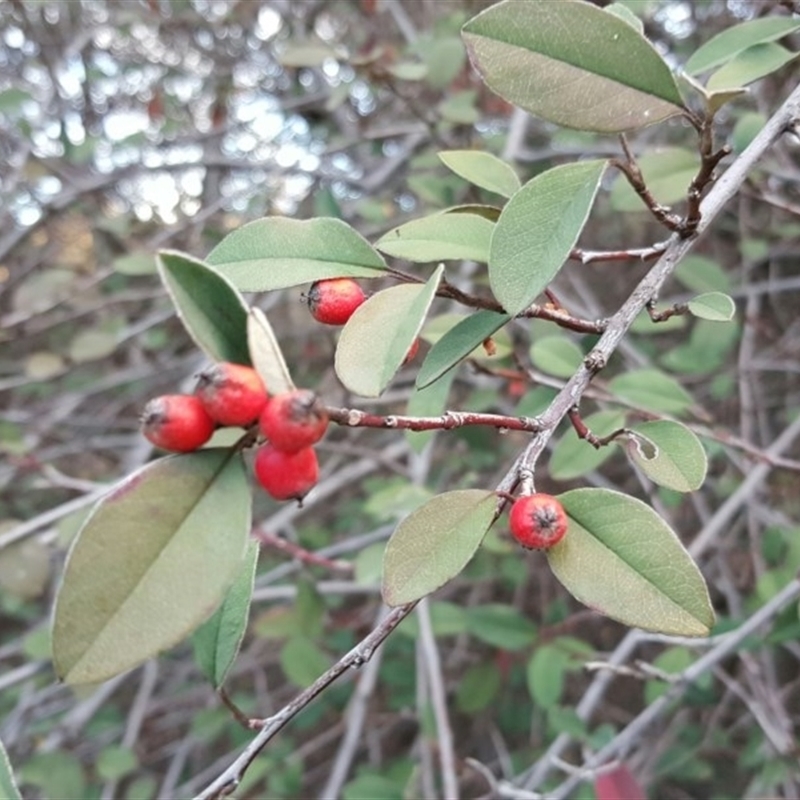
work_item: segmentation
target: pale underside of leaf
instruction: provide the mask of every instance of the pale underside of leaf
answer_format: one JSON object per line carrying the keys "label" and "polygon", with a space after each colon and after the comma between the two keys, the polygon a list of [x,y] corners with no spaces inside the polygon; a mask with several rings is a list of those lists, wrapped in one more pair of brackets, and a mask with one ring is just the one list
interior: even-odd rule
{"label": "pale underside of leaf", "polygon": [[56,606],[53,628],[53,653],[57,675],[70,683],[92,683],[107,679],[134,666],[183,639],[215,610],[241,563],[250,526],[250,493],[241,458],[227,449],[209,449],[153,462],[118,485],[96,508],[77,537],[70,552]]}
{"label": "pale underside of leaf", "polygon": [[271,395],[280,394],[291,391],[295,388],[286,363],[274,332],[266,316],[260,308],[253,308],[248,315],[247,327],[248,335],[248,345],[252,363]]}
{"label": "pale underside of leaf", "polygon": [[378,278],[386,275],[386,265],[382,258],[363,237],[343,221],[332,218],[317,218],[309,220],[299,220],[277,217],[270,217],[246,224],[224,238],[208,255],[207,261],[230,280],[240,291],[268,291],[335,277]]}

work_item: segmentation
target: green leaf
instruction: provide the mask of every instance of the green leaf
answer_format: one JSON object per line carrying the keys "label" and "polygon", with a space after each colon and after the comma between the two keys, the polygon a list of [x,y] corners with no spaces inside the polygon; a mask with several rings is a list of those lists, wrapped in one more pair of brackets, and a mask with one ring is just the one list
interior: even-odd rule
{"label": "green leaf", "polygon": [[500,649],[513,651],[520,650],[530,645],[536,639],[536,626],[515,608],[509,605],[497,603],[483,603],[467,609],[467,629],[474,636],[484,642]]}
{"label": "green leaf", "polygon": [[55,669],[59,678],[75,684],[100,682],[131,668],[184,639],[216,609],[241,566],[251,522],[250,489],[240,454],[225,449],[206,449],[194,453],[164,458],[149,464],[117,485],[94,509],[71,547],[56,603],[53,626],[53,653]]}
{"label": "green leaf", "polygon": [[456,174],[475,185],[508,198],[512,196],[521,186],[520,180],[512,167],[503,160],[492,154],[484,151],[466,150],[439,151],[438,156],[444,164]]}
{"label": "green leaf", "polygon": [[281,350],[272,328],[264,312],[258,308],[252,308],[248,314],[247,324],[248,346],[252,363],[271,395],[284,393],[294,390],[294,385]]}
{"label": "green leaf", "polygon": [[726,272],[721,268],[717,262],[703,256],[695,255],[689,255],[680,262],[675,271],[674,276],[688,289],[698,292],[725,292],[731,288],[730,280]]}
{"label": "green leaf", "polygon": [[643,368],[622,373],[611,380],[608,385],[609,391],[635,406],[648,410],[672,414],[680,414],[692,405],[693,399],[677,380],[657,369]]}
{"label": "green leaf", "polygon": [[597,160],[571,163],[556,167],[538,175],[522,187],[506,204],[496,224],[491,241],[489,261],[489,274],[492,291],[507,313],[513,316],[528,307],[553,279],[565,261],[584,227],[606,166],[606,161]]}
{"label": "green leaf", "polygon": [[[599,467],[616,453],[616,448],[611,445],[595,449],[591,444],[579,438],[573,428],[570,428],[555,445],[548,466],[550,475],[557,480],[569,480],[586,475]],[[610,434],[624,425],[625,415],[617,411],[599,411],[584,418],[584,422],[591,431],[601,437]]]}
{"label": "green leaf", "polygon": [[304,688],[310,685],[330,667],[330,660],[313,641],[300,636],[290,639],[282,649],[280,655],[281,666],[287,678],[298,687]]}
{"label": "green leaf", "polygon": [[724,322],[730,321],[734,316],[736,309],[735,303],[729,295],[717,291],[696,296],[688,304],[689,310],[694,316],[711,321]]}
{"label": "green leaf", "polygon": [[465,25],[462,32],[471,60],[486,84],[504,98],[530,112],[563,126],[586,130],[617,133],[653,124],[682,112],[683,106],[678,88],[667,65],[652,45],[627,22],[588,3],[566,0],[522,3],[515,0],[505,0],[480,13]]}
{"label": "green leaf", "polygon": [[567,492],[559,497],[570,519],[568,534],[545,554],[556,577],[576,599],[588,606],[627,625],[672,635],[706,636],[714,622],[714,615],[703,577],[676,535],[652,509],[640,501],[618,492],[602,489],[584,488]]}
{"label": "green leaf", "polygon": [[179,317],[192,339],[214,361],[226,361],[249,365],[250,358],[247,346],[247,306],[235,287],[224,277],[202,262],[176,251],[160,251],[157,256],[157,264],[161,279],[170,295]]}
{"label": "green leaf", "polygon": [[121,274],[132,276],[149,275],[155,273],[157,270],[156,260],[152,253],[138,252],[132,252],[114,259],[112,263],[112,268]]}
{"label": "green leaf", "polygon": [[767,120],[763,114],[756,112],[748,112],[739,117],[730,136],[730,142],[736,154],[743,152],[765,125]]}
{"label": "green leaf", "polygon": [[672,421],[665,420],[646,422],[636,425],[625,443],[626,452],[636,466],[657,484],[681,492],[693,491],[699,488],[705,479],[707,468],[707,456],[700,442],[693,432],[683,425]]}
{"label": "green leaf", "polygon": [[94,765],[99,776],[104,780],[109,781],[118,780],[131,773],[138,767],[138,760],[134,751],[127,747],[119,745],[111,745],[103,748],[97,756],[96,761]]}
{"label": "green leaf", "polygon": [[570,378],[582,363],[584,358],[583,351],[571,340],[563,335],[554,335],[536,339],[530,349],[530,356],[533,364],[547,374],[562,378]]}
{"label": "green leaf", "polygon": [[228,590],[222,603],[212,616],[195,631],[192,637],[195,661],[215,688],[220,688],[239,651],[246,629],[249,613],[259,549],[258,544],[255,540],[250,540],[238,574]]}
{"label": "green leaf", "polygon": [[784,17],[767,17],[750,21],[728,28],[715,36],[701,46],[688,60],[683,70],[691,75],[697,75],[724,64],[746,49],[758,44],[775,41],[800,28],[800,21]]}
{"label": "green leaf", "polygon": [[370,297],[355,311],[342,330],[335,353],[335,371],[342,383],[351,391],[364,397],[376,397],[384,390],[402,364],[411,345],[419,333],[443,273],[443,266],[439,266],[425,284],[404,284],[383,290]]}
{"label": "green leaf", "polygon": [[13,773],[7,753],[1,741],[0,744],[0,800],[22,800],[19,790],[15,781]]}
{"label": "green leaf", "polygon": [[[410,416],[439,416],[446,410],[449,393],[456,374],[455,371],[450,371],[441,379],[423,388],[413,388],[405,413]],[[415,452],[420,453],[437,431],[405,431],[407,442]]]}
{"label": "green leaf", "polygon": [[718,92],[724,90],[745,86],[774,72],[798,57],[796,54],[775,43],[766,43],[756,45],[740,53],[711,76],[707,83],[707,89]]}
{"label": "green leaf", "polygon": [[[690,184],[699,168],[699,158],[696,151],[675,147],[667,147],[654,150],[645,154],[637,160],[647,186],[659,203],[669,205],[685,198]],[[647,211],[646,206],[630,185],[623,175],[619,175],[615,181],[610,195],[611,205],[615,210],[628,212]]]}
{"label": "green leaf", "polygon": [[428,73],[428,68],[425,64],[413,62],[400,62],[388,66],[387,69],[394,77],[401,80],[414,81],[424,80]]}
{"label": "green leaf", "polygon": [[12,87],[0,92],[0,113],[9,114],[18,111],[25,101],[33,101],[32,96],[27,92],[18,88]]}
{"label": "green leaf", "polygon": [[31,784],[42,790],[34,796],[48,798],[82,798],[92,796],[87,790],[87,782],[83,767],[78,757],[73,752],[57,751],[34,753],[18,770],[20,784]]}
{"label": "green leaf", "polygon": [[478,664],[467,669],[459,683],[456,695],[456,703],[458,710],[463,713],[472,715],[486,708],[498,694],[502,684],[502,678],[499,668],[495,663],[489,662]]}
{"label": "green leaf", "polygon": [[268,291],[336,277],[376,278],[385,277],[386,264],[381,257],[364,238],[343,221],[333,218],[318,218],[305,221],[276,217],[269,217],[246,224],[224,238],[208,255],[207,261],[242,291]]}
{"label": "green leaf", "polygon": [[387,544],[384,558],[383,597],[388,606],[397,606],[420,599],[434,591],[459,574],[473,556],[494,519],[497,503],[495,493],[481,490],[458,490],[436,496],[400,523]]}
{"label": "green leaf", "polygon": [[529,692],[535,704],[542,708],[551,708],[557,705],[561,699],[564,687],[566,673],[570,665],[571,658],[562,648],[554,644],[545,644],[537,647],[527,664],[526,673],[527,683]]}
{"label": "green leaf", "polygon": [[411,261],[424,263],[439,260],[471,260],[486,263],[489,257],[489,246],[494,224],[483,217],[472,214],[458,214],[438,213],[433,215],[412,221],[390,230],[376,242],[376,248],[389,255]]}
{"label": "green leaf", "polygon": [[688,341],[667,351],[660,359],[661,364],[671,370],[689,375],[698,375],[718,370],[726,360],[740,339],[740,325],[735,321],[725,325],[705,320],[697,320],[694,324]]}
{"label": "green leaf", "polygon": [[466,358],[488,338],[509,322],[511,316],[485,310],[479,310],[459,322],[442,336],[428,352],[421,366],[416,379],[416,384],[419,389],[427,387]]}
{"label": "green leaf", "polygon": [[[431,601],[429,605],[432,631],[436,637],[455,636],[465,633],[467,629],[467,620],[466,611],[462,605],[445,601]],[[413,614],[406,618],[398,630],[413,638],[419,638],[419,623],[417,614]]]}

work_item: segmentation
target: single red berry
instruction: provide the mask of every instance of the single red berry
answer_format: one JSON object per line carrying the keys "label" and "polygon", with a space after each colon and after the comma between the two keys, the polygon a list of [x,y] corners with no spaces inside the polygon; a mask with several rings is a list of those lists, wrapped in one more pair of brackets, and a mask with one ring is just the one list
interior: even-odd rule
{"label": "single red berry", "polygon": [[248,426],[257,420],[268,399],[267,389],[257,372],[250,366],[227,362],[223,362],[214,365],[200,373],[195,394],[202,402],[209,415],[218,423],[224,426]]}
{"label": "single red berry", "polygon": [[318,281],[313,283],[308,293],[304,295],[312,315],[319,322],[331,325],[343,325],[347,322],[354,312],[366,299],[366,295],[357,282],[350,278],[339,278]]}
{"label": "single red berry", "polygon": [[324,407],[314,392],[307,389],[297,389],[271,398],[260,415],[259,424],[261,432],[276,449],[289,453],[297,452],[312,445],[321,439],[327,428],[329,420]]}
{"label": "single red berry", "polygon": [[513,504],[510,514],[510,529],[513,536],[522,546],[531,549],[548,549],[560,541],[567,532],[568,520],[565,510],[557,498],[547,494],[538,493],[518,498]]}
{"label": "single red berry", "polygon": [[404,366],[408,364],[413,361],[417,354],[419,350],[420,344],[420,340],[418,336],[412,343],[407,352],[402,365]]}
{"label": "single red berry", "polygon": [[163,449],[178,452],[188,452],[198,449],[210,439],[215,429],[215,422],[209,415],[200,400],[192,395],[165,395],[150,400],[146,405],[141,416],[141,426],[143,435],[153,444]]}
{"label": "single red berry", "polygon": [[254,471],[259,484],[274,498],[278,500],[292,499],[301,500],[318,481],[318,461],[314,448],[308,447],[295,453],[289,453],[276,449],[270,442],[258,448],[255,458]]}

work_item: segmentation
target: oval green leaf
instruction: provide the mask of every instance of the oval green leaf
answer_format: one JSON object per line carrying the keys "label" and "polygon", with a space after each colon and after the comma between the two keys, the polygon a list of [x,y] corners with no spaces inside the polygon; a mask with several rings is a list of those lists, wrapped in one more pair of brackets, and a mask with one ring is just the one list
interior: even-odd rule
{"label": "oval green leaf", "polygon": [[[598,468],[616,452],[616,448],[612,445],[595,449],[592,445],[578,437],[574,429],[570,428],[555,445],[548,466],[549,473],[555,480],[569,480],[584,476]],[[610,434],[624,425],[625,415],[616,411],[600,411],[585,417],[584,422],[594,434],[602,437]]]}
{"label": "oval green leaf", "polygon": [[310,685],[331,666],[331,661],[315,642],[303,636],[297,636],[290,639],[282,649],[280,655],[281,666],[287,678],[298,687],[304,688]]}
{"label": "oval green leaf", "polygon": [[683,425],[673,421],[664,420],[647,422],[636,425],[625,443],[625,450],[635,465],[655,483],[679,492],[688,492],[696,490],[702,485],[706,475],[708,461],[705,451],[695,434]]}
{"label": "oval green leaf", "polygon": [[466,616],[468,632],[483,642],[503,650],[516,651],[527,647],[535,640],[537,631],[534,623],[513,606],[499,603],[484,603],[468,608]]}
{"label": "oval green leaf", "polygon": [[569,669],[571,660],[569,654],[556,644],[545,644],[537,647],[527,664],[526,673],[528,690],[534,703],[541,708],[550,708],[558,704],[563,692],[567,670]]}
{"label": "oval green leaf", "polygon": [[160,251],[157,256],[157,263],[160,276],[172,300],[178,315],[194,342],[213,360],[231,362],[250,365],[250,358],[247,346],[247,306],[237,290],[227,279],[202,262],[176,251]]}
{"label": "oval green leaf", "polygon": [[472,62],[486,84],[505,99],[536,115],[563,126],[592,131],[617,133],[653,124],[682,112],[683,106],[678,88],[668,66],[655,49],[638,31],[617,16],[580,0],[529,2],[505,0],[480,13],[465,25],[462,32]]}
{"label": "oval green leaf", "polygon": [[431,384],[466,358],[488,338],[509,322],[511,316],[485,310],[479,310],[459,322],[443,335],[428,352],[421,366],[416,379],[417,388],[422,389]]}
{"label": "oval green leaf", "polygon": [[742,87],[769,75],[795,59],[798,55],[775,43],[764,43],[752,47],[740,53],[711,76],[707,83],[707,89],[716,92]]}
{"label": "oval green leaf", "polygon": [[644,409],[671,414],[680,414],[693,404],[693,399],[677,380],[657,369],[643,368],[622,373],[611,380],[608,385],[609,391],[631,404]]}
{"label": "oval green leaf", "polygon": [[216,689],[220,688],[240,649],[247,625],[259,550],[258,543],[251,538],[238,574],[226,594],[222,603],[212,616],[196,630],[192,636],[194,658],[199,667]]}
{"label": "oval green leaf", "polygon": [[70,549],[55,607],[52,642],[55,670],[60,679],[75,684],[101,682],[133,667],[184,639],[216,609],[240,567],[251,526],[251,497],[241,455],[228,449],[208,449],[155,461],[124,480],[96,506]]}
{"label": "oval green leaf", "polygon": [[505,197],[510,198],[521,186],[520,180],[512,167],[503,160],[492,154],[484,151],[464,150],[439,151],[438,157],[451,171],[475,185]]}
{"label": "oval green leaf", "polygon": [[524,185],[506,204],[495,226],[491,241],[489,260],[489,274],[492,291],[507,313],[513,316],[528,307],[553,279],[564,263],[582,231],[591,208],[607,162],[598,160],[571,163],[559,166],[540,174]]}
{"label": "oval green leaf", "polygon": [[[641,156],[638,161],[645,183],[659,203],[669,205],[685,198],[690,184],[699,168],[698,152],[676,147],[666,147],[654,150]],[[646,206],[624,177],[620,174],[615,181],[610,194],[611,205],[615,210],[628,212],[647,211]]]}
{"label": "oval green leaf", "polygon": [[291,391],[295,388],[283,355],[272,328],[264,312],[258,308],[252,308],[248,314],[247,325],[249,353],[254,367],[262,379],[270,394],[279,394]]}
{"label": "oval green leaf", "polygon": [[784,17],[767,17],[753,20],[728,28],[715,36],[701,46],[688,60],[683,70],[691,75],[697,75],[724,64],[746,49],[758,44],[775,41],[800,28],[800,21]]}
{"label": "oval green leaf", "polygon": [[735,303],[729,295],[719,292],[712,292],[699,295],[689,301],[688,306],[690,311],[694,316],[711,321],[722,322],[730,321],[734,316],[736,309]]}
{"label": "oval green leaf", "polygon": [[415,262],[423,263],[441,260],[471,260],[483,263],[488,262],[490,242],[494,224],[482,216],[460,213],[439,213],[419,219],[414,220],[389,231],[376,242],[376,248],[389,255]]}
{"label": "oval green leaf", "polygon": [[494,493],[475,489],[452,491],[435,497],[402,521],[389,540],[385,551],[382,594],[388,606],[397,606],[420,599],[434,591],[459,574],[473,556],[493,521],[498,500]]}
{"label": "oval green leaf", "polygon": [[224,238],[208,255],[207,262],[228,278],[241,291],[268,291],[336,277],[377,278],[385,276],[386,265],[381,257],[364,238],[343,221],[333,218],[317,218],[309,220],[297,220],[278,217],[270,217],[246,224]]}
{"label": "oval green leaf", "polygon": [[530,356],[533,364],[547,374],[562,378],[570,378],[582,363],[584,358],[582,350],[572,341],[563,335],[554,335],[540,338],[533,343],[530,349]]}
{"label": "oval green leaf", "polygon": [[569,528],[566,536],[546,553],[554,574],[574,597],[586,605],[627,625],[670,635],[706,636],[714,622],[714,616],[705,582],[699,570],[678,538],[665,522],[645,503],[621,493],[603,489],[584,488],[567,492],[559,497],[569,517]]}
{"label": "oval green leaf", "polygon": [[443,273],[443,267],[439,266],[426,284],[405,284],[380,291],[364,302],[353,314],[344,327],[338,342],[335,357],[335,371],[342,383],[351,391],[364,397],[377,397],[386,387],[402,364],[411,345],[419,333]]}

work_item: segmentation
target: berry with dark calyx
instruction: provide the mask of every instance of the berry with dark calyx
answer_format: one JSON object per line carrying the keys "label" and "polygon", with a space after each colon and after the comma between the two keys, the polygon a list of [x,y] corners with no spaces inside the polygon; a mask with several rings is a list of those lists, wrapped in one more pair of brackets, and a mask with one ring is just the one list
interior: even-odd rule
{"label": "berry with dark calyx", "polygon": [[268,400],[267,389],[257,372],[250,366],[228,362],[223,362],[214,365],[200,373],[195,394],[202,402],[209,415],[219,424],[225,426],[248,426],[256,421]]}
{"label": "berry with dark calyx", "polygon": [[255,456],[254,467],[255,476],[262,488],[277,500],[302,499],[318,481],[318,460],[315,452],[311,446],[291,454],[277,449],[270,442],[258,448]]}
{"label": "berry with dark calyx", "polygon": [[321,439],[327,428],[329,420],[327,412],[315,393],[307,389],[297,389],[273,397],[268,401],[259,418],[259,426],[262,433],[276,449],[289,453],[297,452],[314,444]]}
{"label": "berry with dark calyx", "polygon": [[174,452],[188,452],[198,449],[210,439],[215,429],[215,423],[205,409],[201,401],[193,395],[165,395],[150,400],[146,405],[141,416],[141,428],[144,436],[157,447]]}
{"label": "berry with dark calyx", "polygon": [[512,506],[510,514],[510,529],[513,537],[524,547],[531,549],[549,549],[563,538],[568,528],[568,518],[562,505],[557,498],[547,494],[537,493],[518,498]]}
{"label": "berry with dark calyx", "polygon": [[358,283],[350,278],[338,278],[317,281],[313,283],[305,297],[312,315],[319,322],[331,325],[344,325],[356,310],[366,299],[366,295]]}

